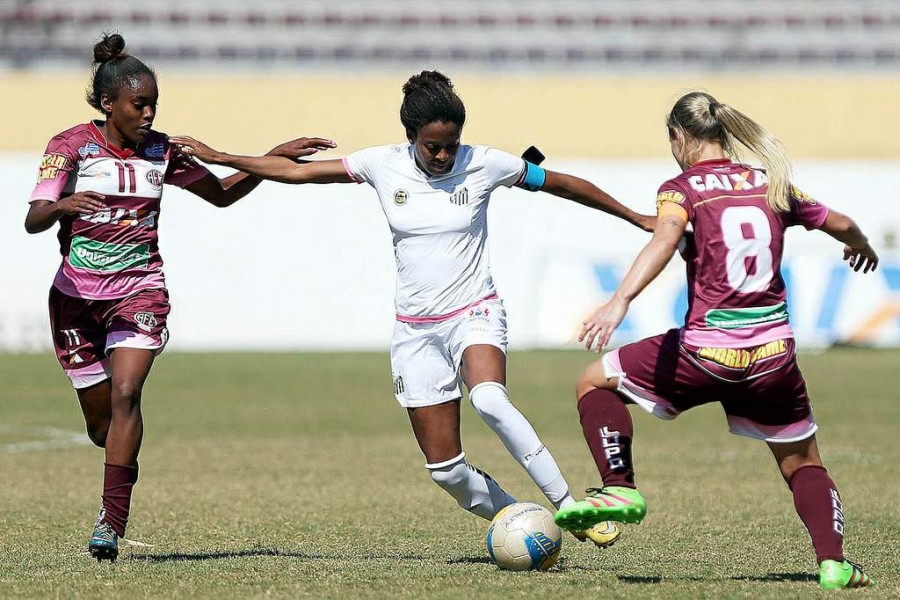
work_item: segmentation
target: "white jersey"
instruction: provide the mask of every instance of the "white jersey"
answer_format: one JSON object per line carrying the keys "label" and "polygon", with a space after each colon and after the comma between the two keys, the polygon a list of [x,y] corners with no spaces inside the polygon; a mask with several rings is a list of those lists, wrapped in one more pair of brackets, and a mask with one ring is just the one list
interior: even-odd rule
{"label": "white jersey", "polygon": [[525,172],[525,161],[517,156],[485,146],[460,146],[451,173],[430,177],[416,165],[411,144],[368,147],[343,159],[348,173],[358,183],[366,182],[375,188],[392,231],[397,267],[396,307],[398,319],[410,322],[428,322],[452,316],[474,303],[496,294],[489,267],[487,248],[487,207],[491,192],[500,185],[509,187],[519,183]]}

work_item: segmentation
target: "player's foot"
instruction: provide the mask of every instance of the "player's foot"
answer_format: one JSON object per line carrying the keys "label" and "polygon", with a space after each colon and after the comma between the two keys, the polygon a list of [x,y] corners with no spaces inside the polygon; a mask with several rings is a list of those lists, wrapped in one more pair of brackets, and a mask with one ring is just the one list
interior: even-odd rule
{"label": "player's foot", "polygon": [[860,567],[846,560],[842,562],[831,560],[825,560],[820,563],[820,567],[819,584],[822,589],[830,589],[868,587],[874,585],[874,581],[864,573]]}
{"label": "player's foot", "polygon": [[578,541],[583,542],[589,540],[595,544],[598,548],[604,549],[610,547],[618,540],[621,535],[621,531],[617,525],[612,522],[606,521],[597,524],[584,530],[574,530],[570,532]]}
{"label": "player's foot", "polygon": [[100,562],[105,559],[114,562],[118,555],[118,536],[109,523],[97,523],[95,527],[88,547],[90,554]]}
{"label": "player's foot", "polygon": [[555,522],[561,527],[571,531],[587,529],[606,520],[627,523],[641,523],[646,513],[646,502],[637,489],[614,486],[602,488],[590,488],[586,491],[591,494],[583,500],[561,509],[556,513]]}

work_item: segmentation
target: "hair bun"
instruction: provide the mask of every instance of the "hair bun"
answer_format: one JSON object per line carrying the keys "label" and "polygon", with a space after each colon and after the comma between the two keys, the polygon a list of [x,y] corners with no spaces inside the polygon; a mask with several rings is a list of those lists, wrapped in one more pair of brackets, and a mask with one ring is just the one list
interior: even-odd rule
{"label": "hair bun", "polygon": [[99,64],[108,62],[124,54],[125,42],[124,37],[116,33],[110,34],[104,33],[102,39],[95,44],[93,49],[94,63]]}
{"label": "hair bun", "polygon": [[402,89],[405,96],[417,91],[441,86],[445,86],[452,90],[453,88],[450,78],[438,71],[422,71],[422,72],[409,78]]}

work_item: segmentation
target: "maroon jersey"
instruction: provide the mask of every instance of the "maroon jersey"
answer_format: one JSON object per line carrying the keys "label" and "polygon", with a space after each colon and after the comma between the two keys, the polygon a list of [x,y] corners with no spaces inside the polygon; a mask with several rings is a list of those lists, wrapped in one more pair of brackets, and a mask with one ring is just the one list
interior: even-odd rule
{"label": "maroon jersey", "polygon": [[776,213],[769,208],[766,201],[768,181],[764,171],[724,159],[701,162],[661,186],[658,193],[658,207],[663,208],[668,203],[678,204],[686,211],[689,224],[682,253],[687,265],[688,289],[688,308],[683,335],[683,342],[699,347],[742,348],[792,336],[787,310],[785,285],[780,273],[785,229],[793,225],[802,225],[809,229],[819,228],[827,218],[828,208],[792,187],[789,213]]}
{"label": "maroon jersey", "polygon": [[104,195],[107,209],[88,215],[67,215],[60,219],[59,238],[62,262],[53,284],[66,295],[94,300],[121,298],[142,290],[163,288],[162,260],[158,252],[157,231],[163,184],[185,187],[205,176],[207,169],[177,152],[164,134],[152,130],[134,151],[118,149],[109,144],[94,122],[77,126],[52,137],[40,165],[37,185],[29,201],[46,200],[55,202],[77,192],[93,191]]}

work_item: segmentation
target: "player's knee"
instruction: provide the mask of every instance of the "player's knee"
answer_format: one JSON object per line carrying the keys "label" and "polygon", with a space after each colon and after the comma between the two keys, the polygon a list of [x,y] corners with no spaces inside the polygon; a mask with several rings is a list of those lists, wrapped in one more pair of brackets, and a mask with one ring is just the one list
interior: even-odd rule
{"label": "player's knee", "polygon": [[109,425],[108,421],[103,423],[95,424],[88,423],[86,428],[88,437],[93,444],[101,448],[105,448]]}
{"label": "player's knee", "polygon": [[603,377],[598,377],[596,371],[589,368],[584,371],[579,378],[576,384],[576,400],[579,400],[589,393],[597,389],[607,389],[612,391],[616,390],[617,379],[610,380]]}
{"label": "player's knee", "polygon": [[510,406],[507,389],[503,385],[497,382],[488,381],[478,384],[471,389],[469,396],[473,407],[480,417],[489,425],[499,423],[505,410]]}
{"label": "player's knee", "polygon": [[140,403],[142,392],[142,385],[137,382],[129,380],[114,382],[112,390],[112,399],[113,405],[122,408],[136,408]]}

